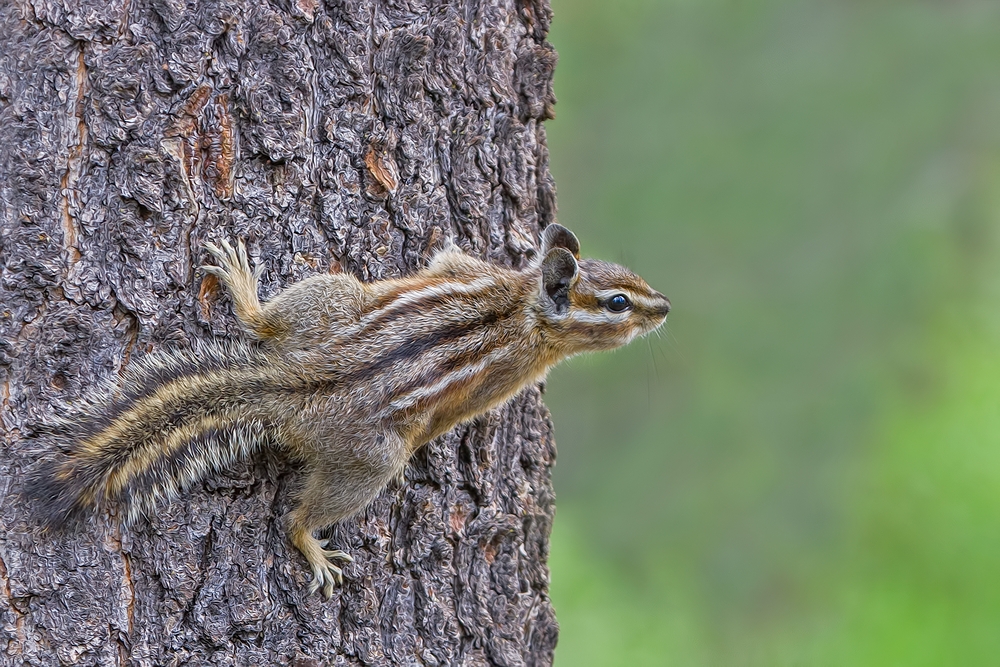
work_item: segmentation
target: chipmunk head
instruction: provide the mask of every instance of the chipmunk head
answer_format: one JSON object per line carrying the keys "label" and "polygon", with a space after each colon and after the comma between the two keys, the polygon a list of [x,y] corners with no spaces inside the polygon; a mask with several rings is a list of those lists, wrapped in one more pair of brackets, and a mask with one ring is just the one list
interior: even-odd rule
{"label": "chipmunk head", "polygon": [[541,320],[550,332],[552,341],[566,354],[609,349],[625,345],[634,338],[654,330],[664,322],[670,309],[670,302],[665,296],[654,290],[640,277],[623,266],[597,260],[579,258],[579,242],[572,232],[558,224],[551,224],[544,230],[539,260],[535,260],[541,271],[540,300]]}

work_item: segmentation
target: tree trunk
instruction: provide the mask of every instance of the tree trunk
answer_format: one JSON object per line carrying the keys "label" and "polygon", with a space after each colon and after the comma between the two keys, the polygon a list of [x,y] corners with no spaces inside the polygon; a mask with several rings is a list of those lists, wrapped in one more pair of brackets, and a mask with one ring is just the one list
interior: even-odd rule
{"label": "tree trunk", "polygon": [[541,121],[551,116],[554,50],[544,41],[551,14],[545,0],[425,3],[420,0],[9,0],[0,4],[0,418],[4,435],[0,469],[0,664],[159,665],[542,665],[551,663],[557,628],[548,594],[548,538],[554,507],[549,473],[555,457],[549,420],[535,387],[498,411],[425,446],[408,466],[404,481],[386,490],[362,515],[332,529],[333,543],[355,557],[332,600],[308,595],[306,562],[288,542],[283,522],[296,470],[276,455],[266,455],[209,479],[130,529],[105,515],[91,518],[83,531],[44,534],[33,528],[18,492],[27,469],[48,454],[31,435],[48,414],[149,351],[205,338],[242,335],[216,279],[200,272],[206,241],[242,236],[264,270],[262,297],[315,272],[345,270],[368,281],[412,272],[424,263],[429,249],[450,233],[468,252],[508,265],[522,265],[540,229],[554,219],[554,194]]}

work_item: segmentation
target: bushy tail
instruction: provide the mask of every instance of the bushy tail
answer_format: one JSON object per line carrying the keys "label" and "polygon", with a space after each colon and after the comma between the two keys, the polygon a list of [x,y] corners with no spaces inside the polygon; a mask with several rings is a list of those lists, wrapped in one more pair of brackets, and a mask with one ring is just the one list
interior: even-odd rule
{"label": "bushy tail", "polygon": [[38,437],[62,453],[40,465],[28,480],[26,494],[33,499],[40,521],[54,527],[62,526],[99,507],[114,504],[123,507],[128,522],[152,510],[159,500],[168,499],[209,473],[255,452],[263,443],[277,436],[278,423],[269,407],[281,373],[254,348],[242,343],[202,344],[191,350],[159,353],[148,356],[125,374],[121,387],[107,386],[39,429]]}

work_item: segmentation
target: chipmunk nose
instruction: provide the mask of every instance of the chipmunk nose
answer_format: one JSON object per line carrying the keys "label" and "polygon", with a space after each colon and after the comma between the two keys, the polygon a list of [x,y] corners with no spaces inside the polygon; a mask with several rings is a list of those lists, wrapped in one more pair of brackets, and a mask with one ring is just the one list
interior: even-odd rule
{"label": "chipmunk nose", "polygon": [[662,302],[656,309],[657,313],[663,316],[665,316],[670,312],[671,308],[671,304],[668,298],[662,294],[658,292],[654,292],[654,296],[658,298]]}

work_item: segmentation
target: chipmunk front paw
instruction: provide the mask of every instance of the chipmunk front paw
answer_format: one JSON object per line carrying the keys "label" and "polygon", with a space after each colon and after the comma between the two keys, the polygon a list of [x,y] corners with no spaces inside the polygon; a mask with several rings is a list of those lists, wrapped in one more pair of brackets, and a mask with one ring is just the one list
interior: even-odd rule
{"label": "chipmunk front paw", "polygon": [[256,293],[257,281],[261,272],[261,266],[254,270],[250,265],[244,242],[240,239],[235,247],[226,240],[221,240],[221,248],[210,242],[205,243],[205,249],[215,258],[219,265],[205,265],[201,267],[204,271],[220,278],[234,294],[241,293],[251,290]]}

